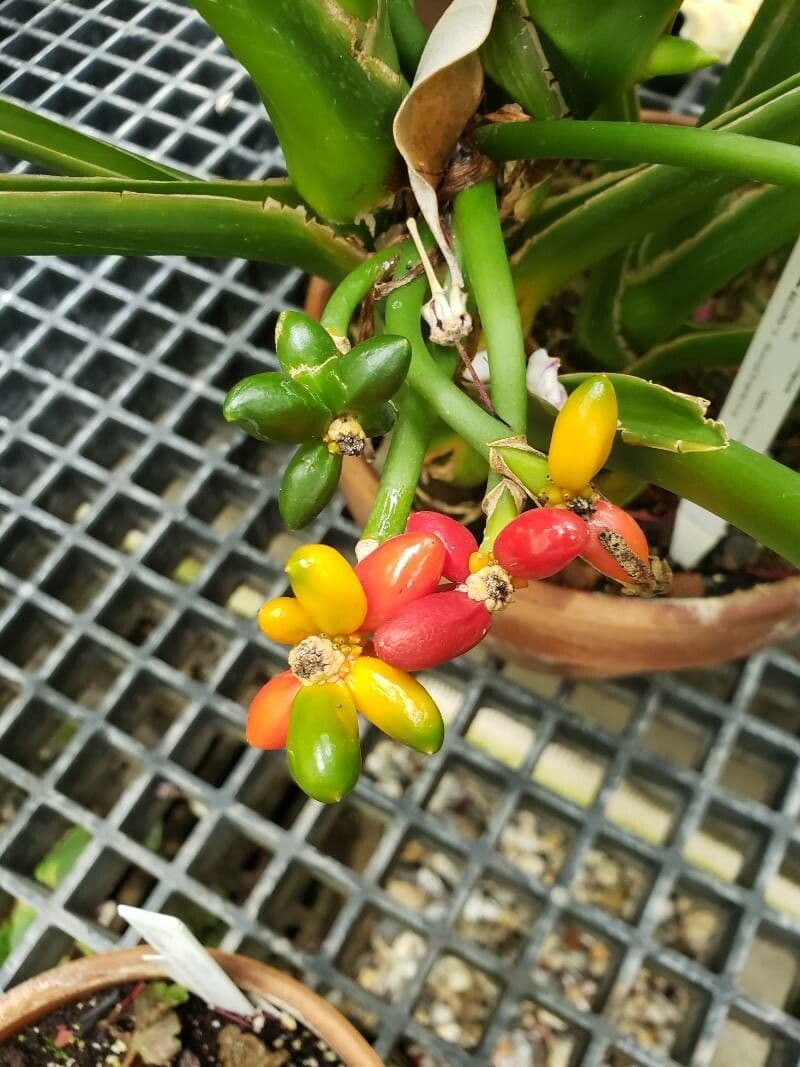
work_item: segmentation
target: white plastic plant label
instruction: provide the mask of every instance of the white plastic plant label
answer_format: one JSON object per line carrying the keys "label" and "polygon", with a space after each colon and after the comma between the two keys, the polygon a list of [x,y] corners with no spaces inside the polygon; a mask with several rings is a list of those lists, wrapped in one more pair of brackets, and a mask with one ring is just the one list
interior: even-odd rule
{"label": "white plastic plant label", "polygon": [[118,914],[144,938],[157,954],[156,958],[173,980],[212,1006],[246,1017],[254,1016],[256,1009],[181,920],[172,916],[124,905],[118,905]]}
{"label": "white plastic plant label", "polygon": [[[793,251],[758,327],[719,417],[732,438],[758,451],[765,452],[775,438],[800,389],[800,240]],[[678,507],[670,552],[673,559],[684,568],[694,567],[724,534],[727,525],[725,521],[685,499]]]}

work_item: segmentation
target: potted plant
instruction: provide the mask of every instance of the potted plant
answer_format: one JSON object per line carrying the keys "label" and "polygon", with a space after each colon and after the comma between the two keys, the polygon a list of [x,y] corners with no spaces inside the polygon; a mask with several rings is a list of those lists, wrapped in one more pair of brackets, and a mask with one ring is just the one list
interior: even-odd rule
{"label": "potted plant", "polygon": [[[275,345],[280,369],[243,380],[225,398],[224,416],[260,439],[299,445],[284,474],[279,503],[287,525],[302,528],[330,501],[340,481],[363,531],[356,570],[328,546],[305,545],[286,564],[295,595],[265,604],[258,621],[269,640],[293,645],[288,670],[266,685],[249,709],[248,738],[262,748],[285,746],[297,782],[319,800],[337,800],[354,785],[360,769],[357,712],[423,752],[441,744],[442,722],[432,701],[410,674],[465,652],[486,636],[500,654],[574,673],[606,675],[707,663],[745,653],[800,628],[800,477],[790,466],[739,445],[692,391],[742,359],[780,256],[800,231],[800,72],[800,0],[766,0],[694,129],[640,121],[635,87],[653,74],[683,74],[714,59],[690,41],[668,36],[681,0],[609,0],[599,18],[593,0],[454,0],[431,31],[410,0],[192,0],[257,83],[286,156],[289,178],[258,182],[202,181],[80,134],[9,103],[0,104],[0,148],[57,173],[0,177],[0,250],[10,254],[172,253],[250,257],[299,266],[334,286],[310,316],[286,311],[277,322]],[[637,500],[657,541],[669,522],[671,492],[710,509],[763,546],[773,581],[717,598],[664,598],[671,576],[624,502]],[[589,590],[547,582],[579,558],[604,577]],[[479,540],[445,512],[465,513],[458,495],[478,482]],[[433,454],[444,490],[413,516],[412,505]],[[363,463],[383,439],[380,480]]]}
{"label": "potted plant", "polygon": [[229,953],[211,953],[236,984],[266,1011],[257,1023],[224,1011],[214,1011],[179,985],[169,982],[164,968],[152,961],[152,950],[146,945],[87,957],[52,969],[19,985],[0,998],[0,1059],[10,1067],[52,1062],[95,1062],[99,1059],[121,1063],[161,1065],[218,1062],[224,1065],[252,1063],[299,1064],[319,1056],[320,1061],[350,1067],[381,1067],[381,1061],[360,1034],[330,1005],[297,981],[257,961]]}

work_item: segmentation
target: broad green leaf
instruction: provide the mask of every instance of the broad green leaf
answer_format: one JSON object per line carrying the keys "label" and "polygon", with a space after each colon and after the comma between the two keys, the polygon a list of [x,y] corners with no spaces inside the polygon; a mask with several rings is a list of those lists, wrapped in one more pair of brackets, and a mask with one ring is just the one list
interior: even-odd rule
{"label": "broad green leaf", "polygon": [[161,180],[173,180],[185,177],[183,173],[164,164],[157,163],[121,148],[92,137],[5,99],[0,99],[0,151],[16,158],[40,164],[57,173],[62,175],[122,177]]}
{"label": "broad green leaf", "polygon": [[704,125],[731,107],[751,98],[797,72],[800,49],[800,0],[763,0],[754,20],[732,60],[723,73],[706,106],[702,119]]}
{"label": "broad green leaf", "polygon": [[689,73],[706,67],[718,62],[718,57],[706,51],[693,41],[680,37],[666,35],[659,39],[647,60],[645,68],[640,77],[642,81],[660,76]]}
{"label": "broad green leaf", "polygon": [[360,247],[307,215],[305,209],[268,201],[235,200],[219,196],[93,192],[71,192],[60,193],[0,192],[0,255],[94,255],[98,254],[151,255],[168,254],[247,258],[291,265],[337,282],[358,264],[364,256]]}
{"label": "broad green leaf", "polygon": [[32,925],[37,916],[36,910],[24,901],[16,900],[9,915],[0,926],[0,966],[4,963],[7,958],[20,942],[28,928]]}
{"label": "broad green leaf", "polygon": [[[533,235],[512,257],[523,314],[528,322],[543,301],[573,276],[615,251],[715,202],[739,183],[735,177],[692,172],[682,168],[656,164],[630,171]],[[783,138],[797,136],[800,113],[800,74],[752,101],[728,113],[715,123],[715,128],[761,137]],[[542,128],[554,123],[541,123]]]}
{"label": "broad green leaf", "polygon": [[[579,99],[572,100],[573,107],[585,104],[579,113],[587,114],[605,99],[625,91],[633,84],[659,39],[671,24],[680,6],[681,0],[592,0],[527,0],[529,11],[539,31],[546,36],[546,40],[569,64]],[[562,77],[562,88],[567,92],[567,85]]]}
{"label": "broad green leaf", "polygon": [[737,366],[745,356],[754,334],[754,328],[722,328],[704,327],[683,335],[652,349],[638,360],[627,367],[627,372],[641,377],[664,379],[689,370]]}
{"label": "broad green leaf", "polygon": [[622,333],[638,351],[644,352],[675,334],[701,304],[743,271],[795,240],[800,230],[800,194],[793,188],[764,188],[746,191],[724,202],[706,225],[672,250],[663,252],[646,265],[628,272],[624,279],[618,317]]}
{"label": "broad green leaf", "polygon": [[363,47],[364,24],[344,11],[334,0],[192,0],[193,4],[248,71],[259,90],[282,147],[292,181],[307,203],[322,217],[334,221],[351,221],[388,199],[387,183],[397,160],[391,133],[392,120],[406,86],[401,76]]}
{"label": "broad green leaf", "polygon": [[[613,373],[608,376],[614,385],[619,405],[619,437],[625,444],[682,453],[713,451],[725,448],[728,443],[728,436],[722,423],[706,417],[708,402],[702,399],[673,391],[663,386],[630,375]],[[585,374],[569,374],[559,378],[570,392],[591,375]]]}
{"label": "broad green leaf", "polygon": [[496,12],[490,33],[481,50],[481,57],[486,73],[509,94],[512,100],[520,104],[529,115],[542,119],[563,117],[566,112],[566,105],[557,82],[551,70],[535,26],[528,15],[524,0],[498,0]]}

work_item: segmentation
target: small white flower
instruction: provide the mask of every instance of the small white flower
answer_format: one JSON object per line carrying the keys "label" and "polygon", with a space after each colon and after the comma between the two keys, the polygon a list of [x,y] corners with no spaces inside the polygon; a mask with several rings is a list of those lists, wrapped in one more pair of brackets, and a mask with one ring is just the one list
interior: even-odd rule
{"label": "small white flower", "polygon": [[560,410],[567,398],[566,390],[559,380],[558,375],[560,361],[556,358],[551,358],[545,349],[540,348],[533,352],[529,359],[526,374],[526,386],[529,394],[539,397]]}
{"label": "small white flower", "polygon": [[748,29],[760,5],[761,0],[684,0],[681,12],[684,17],[681,36],[692,40],[705,50],[719,57],[724,63],[730,60]]}
{"label": "small white flower", "polygon": [[431,298],[422,308],[422,316],[430,330],[430,341],[445,346],[453,346],[472,331],[472,321],[467,308],[467,298],[465,293],[460,287],[452,285],[448,295],[442,290],[435,292]]}

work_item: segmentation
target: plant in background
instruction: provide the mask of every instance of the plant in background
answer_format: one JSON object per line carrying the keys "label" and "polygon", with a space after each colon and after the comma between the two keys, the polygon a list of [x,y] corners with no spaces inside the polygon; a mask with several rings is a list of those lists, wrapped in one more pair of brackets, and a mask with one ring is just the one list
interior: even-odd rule
{"label": "plant in background", "polygon": [[[475,646],[524,582],[551,577],[579,556],[631,595],[656,595],[670,579],[634,518],[619,506],[651,483],[714,511],[795,567],[800,563],[800,474],[731,440],[703,401],[662,384],[699,385],[737,365],[748,348],[770,280],[800,225],[800,0],[765,0],[694,129],[640,122],[636,86],[654,75],[685,74],[715,60],[691,40],[670,35],[681,0],[548,0],[455,0],[429,35],[410,0],[192,0],[256,83],[285,153],[289,178],[247,182],[202,180],[104,143],[7,102],[0,102],[0,149],[54,173],[0,176],[0,251],[9,254],[166,254],[240,256],[296,266],[336,284],[319,325],[296,311],[280,316],[275,342],[280,370],[245,378],[226,397],[224,416],[261,440],[298,443],[280,488],[280,513],[293,529],[307,525],[332,498],[345,456],[370,456],[374,439],[384,438],[380,486],[352,568],[332,548],[310,545],[295,552],[286,567],[296,597],[266,604],[259,621],[269,640],[292,645],[288,670],[263,687],[248,712],[247,739],[262,748],[286,747],[293,776],[312,795],[329,802],[353,787],[360,769],[357,711],[397,739],[427,753],[442,744],[442,720],[430,696],[405,672],[434,666]],[[485,526],[480,543],[451,517],[411,510],[418,488],[432,473],[466,495],[480,484]]]}

